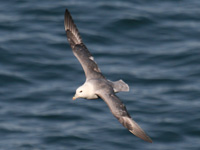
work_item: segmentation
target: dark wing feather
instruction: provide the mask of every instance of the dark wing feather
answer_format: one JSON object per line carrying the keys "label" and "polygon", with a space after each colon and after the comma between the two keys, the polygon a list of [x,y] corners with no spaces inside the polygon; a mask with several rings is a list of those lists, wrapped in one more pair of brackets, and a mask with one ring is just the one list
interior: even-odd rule
{"label": "dark wing feather", "polygon": [[120,100],[114,93],[112,94],[108,94],[107,92],[109,91],[102,90],[98,92],[98,96],[100,97],[105,101],[113,115],[118,119],[118,121],[132,133],[136,136],[148,142],[152,143],[152,141],[150,137],[148,136],[147,135],[141,128],[131,117],[128,113],[125,106]]}
{"label": "dark wing feather", "polygon": [[96,63],[93,58],[91,54],[88,50],[86,46],[83,43],[77,28],[73,21],[73,20],[68,10],[66,9],[65,13],[65,17],[64,21],[65,29],[67,36],[69,42],[71,47],[74,54],[77,58],[81,64],[85,73],[87,79],[96,78],[105,78],[102,74]]}

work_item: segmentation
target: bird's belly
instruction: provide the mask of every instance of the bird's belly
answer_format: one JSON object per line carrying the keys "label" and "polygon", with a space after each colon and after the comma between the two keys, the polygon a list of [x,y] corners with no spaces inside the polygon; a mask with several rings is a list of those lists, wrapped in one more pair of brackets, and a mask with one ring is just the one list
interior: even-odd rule
{"label": "bird's belly", "polygon": [[91,96],[87,97],[87,99],[92,100],[93,99],[97,99],[99,97],[95,94],[93,95],[89,95]]}

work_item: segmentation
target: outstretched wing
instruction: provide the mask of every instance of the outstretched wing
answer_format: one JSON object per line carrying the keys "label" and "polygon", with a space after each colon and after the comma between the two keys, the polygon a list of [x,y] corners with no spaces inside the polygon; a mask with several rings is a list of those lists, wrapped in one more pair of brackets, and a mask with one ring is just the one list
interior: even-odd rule
{"label": "outstretched wing", "polygon": [[88,50],[86,46],[83,43],[77,28],[75,24],[74,23],[69,11],[66,8],[64,22],[66,34],[67,34],[67,38],[69,42],[71,47],[74,54],[81,64],[85,73],[86,77],[87,80],[93,78],[105,78],[102,74],[95,61],[94,60],[93,56],[91,54]]}
{"label": "outstretched wing", "polygon": [[152,143],[152,141],[151,139],[141,128],[131,117],[128,113],[125,106],[120,100],[114,93],[112,94],[106,93],[109,91],[102,90],[98,92],[98,96],[102,98],[105,101],[113,115],[117,118],[120,123],[132,133],[136,136],[148,142]]}

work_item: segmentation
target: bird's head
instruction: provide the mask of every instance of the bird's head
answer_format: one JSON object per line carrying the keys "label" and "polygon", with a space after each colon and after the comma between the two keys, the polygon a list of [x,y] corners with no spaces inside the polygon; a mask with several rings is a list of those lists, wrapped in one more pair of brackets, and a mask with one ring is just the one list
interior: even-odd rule
{"label": "bird's head", "polygon": [[84,84],[78,88],[77,89],[75,94],[73,98],[73,100],[77,99],[77,98],[92,99],[97,99],[98,97],[95,93],[94,89],[93,88],[90,83],[86,83]]}
{"label": "bird's head", "polygon": [[86,98],[87,97],[87,93],[85,91],[84,86],[79,86],[81,87],[77,88],[76,92],[73,98],[72,99],[74,100],[78,98]]}

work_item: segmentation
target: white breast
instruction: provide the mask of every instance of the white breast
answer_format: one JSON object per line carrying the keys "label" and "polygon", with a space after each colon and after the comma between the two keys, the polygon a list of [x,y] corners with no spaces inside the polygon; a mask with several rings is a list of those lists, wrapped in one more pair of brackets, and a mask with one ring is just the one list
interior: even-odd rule
{"label": "white breast", "polygon": [[97,99],[98,97],[95,92],[95,90],[92,84],[93,83],[87,82],[83,85],[84,87],[87,100],[88,99]]}

